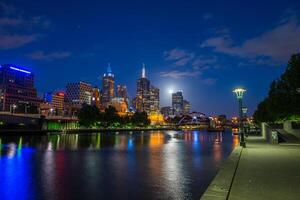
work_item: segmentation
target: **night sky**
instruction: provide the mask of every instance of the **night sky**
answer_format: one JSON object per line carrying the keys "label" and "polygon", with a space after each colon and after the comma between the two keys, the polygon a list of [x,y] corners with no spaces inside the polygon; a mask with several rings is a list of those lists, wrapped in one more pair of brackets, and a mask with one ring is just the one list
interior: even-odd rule
{"label": "night sky", "polygon": [[256,106],[267,94],[271,81],[279,77],[284,70],[287,61],[292,53],[300,52],[300,1],[294,0],[274,1],[263,4],[259,1],[198,1],[124,1],[67,1],[45,0],[41,1],[31,0],[12,0],[0,1],[0,64],[10,63],[22,66],[32,71],[36,75],[35,83],[40,95],[44,92],[56,90],[63,90],[67,82],[86,81],[101,88],[101,77],[106,70],[107,63],[111,63],[112,70],[115,75],[116,84],[126,84],[129,89],[129,96],[134,97],[136,89],[136,81],[141,75],[141,67],[144,62],[146,66],[146,76],[150,79],[152,84],[160,88],[161,106],[171,105],[170,89],[177,90],[183,90],[184,97],[192,103],[192,109],[209,114],[226,114],[232,117],[237,111],[237,102],[232,91],[234,87],[239,86],[246,88],[245,103],[249,108],[250,115],[255,110]]}

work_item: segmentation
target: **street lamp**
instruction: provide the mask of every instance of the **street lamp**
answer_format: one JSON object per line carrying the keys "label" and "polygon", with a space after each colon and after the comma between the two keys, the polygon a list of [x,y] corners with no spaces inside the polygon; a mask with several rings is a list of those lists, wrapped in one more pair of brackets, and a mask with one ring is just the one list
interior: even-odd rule
{"label": "street lamp", "polygon": [[52,116],[53,112],[54,109],[52,108],[50,108],[50,116]]}
{"label": "street lamp", "polygon": [[243,109],[242,102],[243,95],[246,91],[246,90],[242,88],[237,88],[234,90],[232,91],[236,94],[238,101],[239,105],[239,109],[240,123],[239,121],[240,125],[240,129],[241,137],[240,146],[245,147],[246,147],[245,141],[244,138],[243,121],[242,118],[243,120],[243,112],[242,107]]}

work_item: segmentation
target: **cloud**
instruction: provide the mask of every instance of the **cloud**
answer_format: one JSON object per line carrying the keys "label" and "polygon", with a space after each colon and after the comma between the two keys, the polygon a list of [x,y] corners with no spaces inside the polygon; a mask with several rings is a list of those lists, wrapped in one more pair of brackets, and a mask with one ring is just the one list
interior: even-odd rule
{"label": "cloud", "polygon": [[17,12],[16,8],[10,5],[0,2],[0,11],[2,14],[0,18],[0,49],[12,49],[20,47],[26,45],[35,41],[40,38],[41,34],[40,32],[50,27],[50,21],[46,17],[40,16],[27,16],[22,12]]}
{"label": "cloud", "polygon": [[23,20],[19,19],[4,17],[2,18],[0,18],[0,26],[17,26],[21,24],[22,22],[23,24]]}
{"label": "cloud", "polygon": [[193,60],[192,65],[194,69],[198,69],[199,71],[199,69],[204,70],[209,68],[213,65],[215,65],[217,61],[217,57],[216,56],[212,56],[210,57],[199,55],[201,56],[198,56]]}
{"label": "cloud", "polygon": [[207,78],[205,79],[201,79],[201,81],[203,84],[210,85],[214,85],[216,83],[217,79],[211,78]]}
{"label": "cloud", "polygon": [[23,46],[36,40],[40,37],[39,36],[38,34],[33,34],[31,35],[0,35],[0,49],[11,49]]}
{"label": "cloud", "polygon": [[27,55],[30,59],[37,60],[45,60],[49,61],[57,59],[63,59],[71,56],[71,52],[62,51],[60,52],[55,52],[49,53],[47,54],[42,51],[37,51]]}
{"label": "cloud", "polygon": [[165,77],[177,79],[182,78],[191,77],[195,77],[201,74],[201,72],[199,71],[182,71],[175,70],[167,72],[162,72],[160,73],[160,77]]}
{"label": "cloud", "polygon": [[257,36],[246,40],[239,45],[236,45],[230,36],[226,34],[225,35],[211,38],[205,40],[200,46],[204,48],[207,47],[212,48],[216,52],[218,52],[230,55],[243,57],[248,58],[252,58],[265,57],[270,58],[276,61],[286,61],[291,55],[300,51],[300,26],[298,22],[294,17],[289,20],[284,22],[269,30],[264,32]]}
{"label": "cloud", "polygon": [[177,48],[175,48],[164,52],[164,57],[166,61],[173,61],[173,64],[176,66],[183,66],[189,63],[195,56],[195,54],[191,52],[189,52],[185,50]]}

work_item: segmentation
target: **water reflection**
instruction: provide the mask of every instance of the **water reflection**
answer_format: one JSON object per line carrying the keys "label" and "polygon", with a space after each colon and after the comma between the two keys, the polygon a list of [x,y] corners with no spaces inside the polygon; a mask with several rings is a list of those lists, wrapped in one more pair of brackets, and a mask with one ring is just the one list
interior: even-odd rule
{"label": "water reflection", "polygon": [[238,143],[238,137],[232,136],[231,132],[219,133],[210,133],[198,131],[150,131],[152,132],[108,133],[32,136],[12,137],[0,137],[0,191],[1,199],[135,199],[198,199],[216,173],[221,163]]}

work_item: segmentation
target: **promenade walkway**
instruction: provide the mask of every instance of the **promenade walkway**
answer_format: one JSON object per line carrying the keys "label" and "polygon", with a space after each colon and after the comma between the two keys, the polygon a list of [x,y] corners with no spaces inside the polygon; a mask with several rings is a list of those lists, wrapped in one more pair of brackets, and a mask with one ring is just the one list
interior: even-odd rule
{"label": "promenade walkway", "polygon": [[[226,162],[201,199],[218,199],[241,200],[300,200],[300,145],[292,144],[276,145],[267,144],[262,138],[247,138],[247,147],[240,150],[239,156],[235,155],[232,160],[232,154],[228,161]],[[229,165],[231,165],[231,170],[227,170]],[[224,177],[226,177],[227,182],[224,182]],[[234,171],[232,170],[233,166],[236,166]]]}

